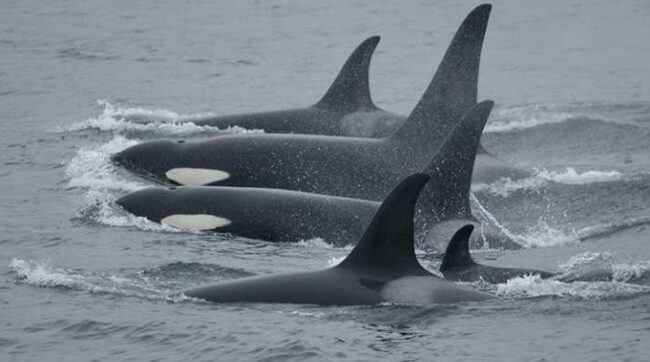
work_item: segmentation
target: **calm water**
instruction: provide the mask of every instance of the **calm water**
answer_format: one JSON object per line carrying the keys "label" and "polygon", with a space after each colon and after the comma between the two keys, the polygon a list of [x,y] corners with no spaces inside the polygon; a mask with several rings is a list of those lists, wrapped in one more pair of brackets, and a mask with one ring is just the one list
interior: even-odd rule
{"label": "calm water", "polygon": [[[306,106],[320,98],[351,50],[368,35],[383,35],[371,68],[371,88],[378,106],[406,114],[421,95],[457,26],[477,2],[420,1],[408,3],[365,1],[347,5],[332,2],[150,1],[4,1],[0,14],[0,113],[2,159],[0,201],[0,360],[327,360],[342,359],[357,360],[647,360],[650,349],[650,24],[650,4],[646,1],[499,1],[494,6],[484,49],[479,95],[497,102],[484,139],[485,147],[502,158],[535,169],[535,177],[515,182],[507,180],[475,187],[474,197],[482,217],[509,232],[526,247],[517,251],[476,251],[476,258],[485,263],[546,269],[563,273],[562,280],[589,279],[574,283],[523,277],[498,286],[475,285],[502,297],[488,303],[454,306],[413,307],[388,305],[338,308],[271,305],[211,305],[186,301],[174,291],[207,282],[258,274],[323,268],[349,252],[318,239],[278,245],[220,235],[179,232],[126,215],[111,203],[117,197],[148,184],[108,164],[109,155],[139,141],[162,137],[206,137],[224,133],[214,129],[168,124],[138,125],[123,121],[126,116],[173,120],[191,116]],[[440,255],[425,245],[419,253],[423,264],[435,271]]]}

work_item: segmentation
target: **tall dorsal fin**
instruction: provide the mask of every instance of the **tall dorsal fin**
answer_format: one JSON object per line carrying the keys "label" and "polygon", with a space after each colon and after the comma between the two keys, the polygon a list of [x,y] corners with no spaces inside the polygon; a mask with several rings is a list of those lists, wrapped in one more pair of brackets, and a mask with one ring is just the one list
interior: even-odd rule
{"label": "tall dorsal fin", "polygon": [[402,127],[393,135],[394,139],[410,142],[417,140],[424,142],[441,142],[460,118],[477,103],[478,76],[481,51],[491,9],[491,5],[485,4],[477,7],[469,13],[457,31],[442,60],[434,77],[419,102],[411,113]]}
{"label": "tall dorsal fin", "polygon": [[410,176],[399,183],[386,198],[379,208],[359,242],[346,259],[341,262],[338,266],[359,269],[371,269],[380,268],[389,272],[397,273],[407,271],[416,272],[424,270],[417,261],[414,249],[414,233],[413,218],[415,205],[421,190],[429,179],[427,174],[418,173]]}
{"label": "tall dorsal fin", "polygon": [[431,181],[426,185],[418,204],[418,209],[425,210],[427,215],[434,214],[433,219],[428,221],[438,222],[454,218],[474,219],[471,212],[470,203],[470,194],[472,175],[482,133],[493,107],[493,101],[487,100],[476,105],[468,112],[451,132],[429,164],[424,168],[423,172],[431,176]]}
{"label": "tall dorsal fin", "polygon": [[321,100],[315,106],[319,107],[350,112],[359,109],[375,109],[376,107],[372,101],[369,86],[369,69],[371,58],[380,39],[380,36],[374,36],[367,39],[358,46],[346,61],[335,80]]}
{"label": "tall dorsal fin", "polygon": [[474,228],[471,224],[464,226],[456,232],[449,243],[445,252],[444,258],[440,268],[441,272],[449,269],[474,265],[476,264],[471,257],[469,249],[469,239]]}

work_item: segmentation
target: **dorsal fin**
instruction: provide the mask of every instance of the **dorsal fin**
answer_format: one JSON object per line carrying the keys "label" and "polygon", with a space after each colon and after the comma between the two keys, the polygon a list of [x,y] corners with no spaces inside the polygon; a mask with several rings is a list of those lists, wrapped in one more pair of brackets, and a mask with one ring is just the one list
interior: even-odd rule
{"label": "dorsal fin", "polygon": [[454,268],[474,265],[476,264],[471,257],[469,249],[469,239],[474,228],[471,224],[464,226],[456,232],[449,243],[445,252],[444,258],[440,268],[440,272]]}
{"label": "dorsal fin", "polygon": [[478,104],[471,109],[451,132],[429,164],[424,168],[423,172],[431,176],[431,181],[426,185],[418,204],[418,209],[425,210],[427,215],[435,215],[429,222],[438,222],[455,218],[463,218],[473,220],[470,205],[470,194],[472,175],[482,133],[493,107],[493,101],[487,100]]}
{"label": "dorsal fin", "polygon": [[389,272],[398,273],[408,271],[417,273],[424,270],[417,261],[414,249],[414,233],[413,218],[415,205],[421,190],[429,179],[427,174],[418,173],[408,177],[398,184],[386,198],[379,208],[359,242],[346,259],[344,259],[338,266],[357,269],[373,269],[380,268]]}
{"label": "dorsal fin", "polygon": [[369,69],[371,58],[380,39],[380,36],[374,36],[367,39],[358,46],[346,61],[335,80],[321,100],[315,106],[319,107],[350,112],[359,109],[375,109],[376,107],[372,101],[369,86]]}
{"label": "dorsal fin", "polygon": [[418,140],[425,142],[441,142],[460,118],[472,107],[476,104],[477,98],[478,78],[481,50],[492,5],[485,4],[477,7],[469,13],[457,31],[442,60],[434,77],[419,102],[409,116],[404,124],[392,137],[409,143]]}

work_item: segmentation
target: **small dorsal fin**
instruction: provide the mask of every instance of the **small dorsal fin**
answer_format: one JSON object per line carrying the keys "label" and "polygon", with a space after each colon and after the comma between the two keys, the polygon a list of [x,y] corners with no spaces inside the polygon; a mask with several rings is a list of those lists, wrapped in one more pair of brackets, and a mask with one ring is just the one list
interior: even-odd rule
{"label": "small dorsal fin", "polygon": [[460,118],[472,107],[476,104],[477,99],[478,77],[481,51],[491,9],[491,5],[485,4],[477,7],[469,13],[457,31],[442,60],[434,77],[420,100],[409,116],[404,124],[392,137],[409,143],[418,140],[425,142],[442,142]]}
{"label": "small dorsal fin", "polygon": [[454,268],[474,265],[476,264],[471,257],[469,249],[469,239],[474,228],[472,225],[465,225],[454,234],[446,249],[443,261],[440,267],[440,272]]}
{"label": "small dorsal fin", "polygon": [[315,106],[319,107],[350,112],[359,109],[375,109],[376,107],[372,101],[369,86],[369,69],[371,58],[380,39],[380,36],[374,36],[367,39],[358,46],[346,61],[335,80],[321,100]]}
{"label": "small dorsal fin", "polygon": [[416,272],[424,270],[417,261],[414,249],[414,233],[413,218],[415,205],[421,190],[429,179],[427,174],[418,173],[408,177],[398,184],[382,203],[356,247],[352,251],[338,266],[357,269],[374,269],[378,267],[388,272],[393,272],[397,273],[405,271]]}
{"label": "small dorsal fin", "polygon": [[471,109],[451,132],[429,164],[424,168],[423,172],[431,176],[431,181],[426,185],[418,204],[419,209],[427,210],[427,214],[434,214],[433,220],[427,220],[438,222],[454,218],[463,218],[473,220],[470,205],[470,195],[472,175],[477,152],[480,146],[480,138],[493,106],[493,101],[487,100],[478,104]]}

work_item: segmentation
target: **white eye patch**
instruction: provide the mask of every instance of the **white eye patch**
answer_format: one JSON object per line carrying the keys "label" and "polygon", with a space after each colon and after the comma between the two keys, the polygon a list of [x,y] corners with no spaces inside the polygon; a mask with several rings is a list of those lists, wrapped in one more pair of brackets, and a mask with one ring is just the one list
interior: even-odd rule
{"label": "white eye patch", "polygon": [[165,175],[168,179],[181,185],[194,186],[200,186],[224,180],[230,177],[229,173],[221,170],[213,169],[191,168],[175,168],[167,171]]}
{"label": "white eye patch", "polygon": [[181,229],[198,230],[211,230],[226,226],[231,224],[231,221],[225,218],[206,214],[194,214],[192,215],[177,214],[164,217],[160,223]]}

